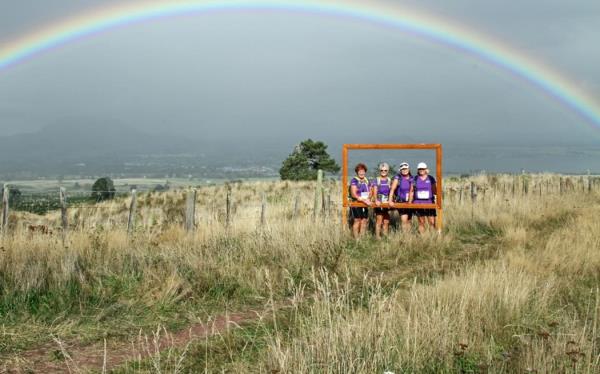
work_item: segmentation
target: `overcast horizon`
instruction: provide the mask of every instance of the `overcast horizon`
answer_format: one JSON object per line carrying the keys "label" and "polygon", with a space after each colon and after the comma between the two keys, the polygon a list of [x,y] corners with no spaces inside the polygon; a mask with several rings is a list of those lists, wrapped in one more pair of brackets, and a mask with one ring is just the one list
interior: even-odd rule
{"label": "overcast horizon", "polygon": [[[474,58],[412,36],[395,29],[344,18],[302,13],[278,12],[224,11],[173,17],[142,22],[86,37],[0,71],[0,134],[5,135],[33,132],[72,117],[116,121],[149,133],[168,134],[206,142],[231,145],[232,152],[242,141],[260,144],[295,144],[306,138],[320,139],[334,145],[352,142],[436,142],[453,145],[544,147],[562,145],[600,146],[600,131],[566,108],[529,85]],[[481,2],[472,0],[428,1],[395,1],[420,10],[448,18],[497,39],[558,70],[595,97],[600,98],[600,1],[578,1]],[[0,18],[0,45],[47,25],[116,1],[81,1],[53,0],[42,2],[27,0],[4,5]]]}

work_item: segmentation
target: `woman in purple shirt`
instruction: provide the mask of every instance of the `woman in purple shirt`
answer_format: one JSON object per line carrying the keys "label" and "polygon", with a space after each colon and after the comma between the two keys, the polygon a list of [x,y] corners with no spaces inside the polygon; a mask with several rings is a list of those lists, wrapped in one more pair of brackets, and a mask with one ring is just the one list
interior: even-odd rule
{"label": "woman in purple shirt", "polygon": [[[417,165],[418,173],[414,180],[414,204],[431,204],[435,203],[437,194],[436,181],[433,177],[428,174],[429,172],[427,166],[423,161]],[[416,209],[414,214],[418,216],[419,226],[419,232],[423,233],[425,230],[425,222],[427,221],[430,228],[435,227],[436,213],[436,209]]]}
{"label": "woman in purple shirt", "polygon": [[[410,167],[408,163],[404,162],[400,164],[399,173],[393,178],[393,179],[389,197],[390,201],[390,207],[394,208],[395,202],[400,203],[411,203],[413,200],[413,193],[414,179],[410,171]],[[398,211],[401,219],[402,229],[406,232],[411,231],[411,220],[415,209],[405,208],[399,208]]]}
{"label": "woman in purple shirt", "polygon": [[390,192],[391,180],[389,177],[389,166],[386,162],[379,164],[379,171],[380,175],[378,177],[371,181],[372,196],[376,198],[375,202],[376,208],[374,209],[376,218],[375,229],[376,238],[380,239],[382,230],[385,236],[388,236],[390,218],[389,213],[389,209],[380,207],[383,204],[388,203]]}
{"label": "woman in purple shirt", "polygon": [[[359,162],[355,168],[356,176],[351,179],[350,186],[350,197],[352,201],[359,201],[364,203],[368,206],[371,206],[371,192],[368,179],[366,177],[367,168],[365,164]],[[368,207],[352,207],[350,211],[353,218],[353,237],[358,238],[366,233],[368,226]]]}

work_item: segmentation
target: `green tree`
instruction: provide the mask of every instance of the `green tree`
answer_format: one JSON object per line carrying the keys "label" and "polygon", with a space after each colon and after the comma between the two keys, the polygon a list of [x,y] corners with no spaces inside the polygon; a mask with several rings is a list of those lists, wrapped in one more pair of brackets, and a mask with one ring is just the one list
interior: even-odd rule
{"label": "green tree", "polygon": [[113,198],[115,194],[116,190],[114,186],[114,183],[111,178],[107,177],[103,177],[96,180],[92,187],[92,198],[97,201],[101,201]]}
{"label": "green tree", "polygon": [[326,172],[337,173],[340,169],[336,162],[327,152],[327,145],[320,141],[315,141],[308,139],[296,146],[291,154],[283,161],[282,166],[279,171],[282,180],[315,180],[317,177],[317,171],[320,169]]}

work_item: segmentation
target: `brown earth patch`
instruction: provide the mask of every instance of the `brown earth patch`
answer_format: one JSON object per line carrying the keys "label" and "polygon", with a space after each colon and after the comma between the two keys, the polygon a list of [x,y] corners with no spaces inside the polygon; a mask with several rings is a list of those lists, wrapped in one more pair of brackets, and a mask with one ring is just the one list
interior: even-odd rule
{"label": "brown earth patch", "polygon": [[213,336],[260,318],[262,312],[254,311],[243,312],[220,315],[205,323],[196,323],[182,330],[171,333],[160,327],[154,332],[142,332],[128,341],[111,339],[86,345],[76,340],[68,342],[62,342],[55,338],[53,342],[28,351],[21,352],[0,365],[0,373],[85,373],[91,371],[101,372],[111,370],[130,362],[142,360],[160,354],[163,350],[183,348],[195,340]]}

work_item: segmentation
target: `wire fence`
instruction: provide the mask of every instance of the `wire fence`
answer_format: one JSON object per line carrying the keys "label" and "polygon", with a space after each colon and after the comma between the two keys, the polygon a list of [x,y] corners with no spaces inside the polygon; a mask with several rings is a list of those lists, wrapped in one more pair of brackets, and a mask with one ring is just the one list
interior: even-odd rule
{"label": "wire fence", "polygon": [[[182,225],[189,230],[193,230],[199,222],[228,226],[240,222],[249,221],[266,224],[267,220],[294,219],[302,216],[321,217],[341,216],[344,205],[340,196],[341,186],[336,182],[310,183],[295,187],[297,191],[277,192],[277,188],[286,188],[279,181],[264,185],[266,190],[261,193],[233,185],[215,186],[197,189],[175,189],[168,192],[139,192],[134,189],[130,191],[70,191],[57,187],[56,192],[30,193],[20,193],[6,185],[2,191],[2,217],[1,228],[3,233],[19,227],[46,226],[49,232],[51,226],[54,232],[101,226],[127,228],[128,232],[141,229],[176,224]],[[526,196],[536,196],[540,197],[570,193],[594,193],[600,189],[600,176],[508,175],[499,176],[489,175],[466,178],[444,178],[440,192],[444,206],[480,203],[488,199],[513,200]]]}

